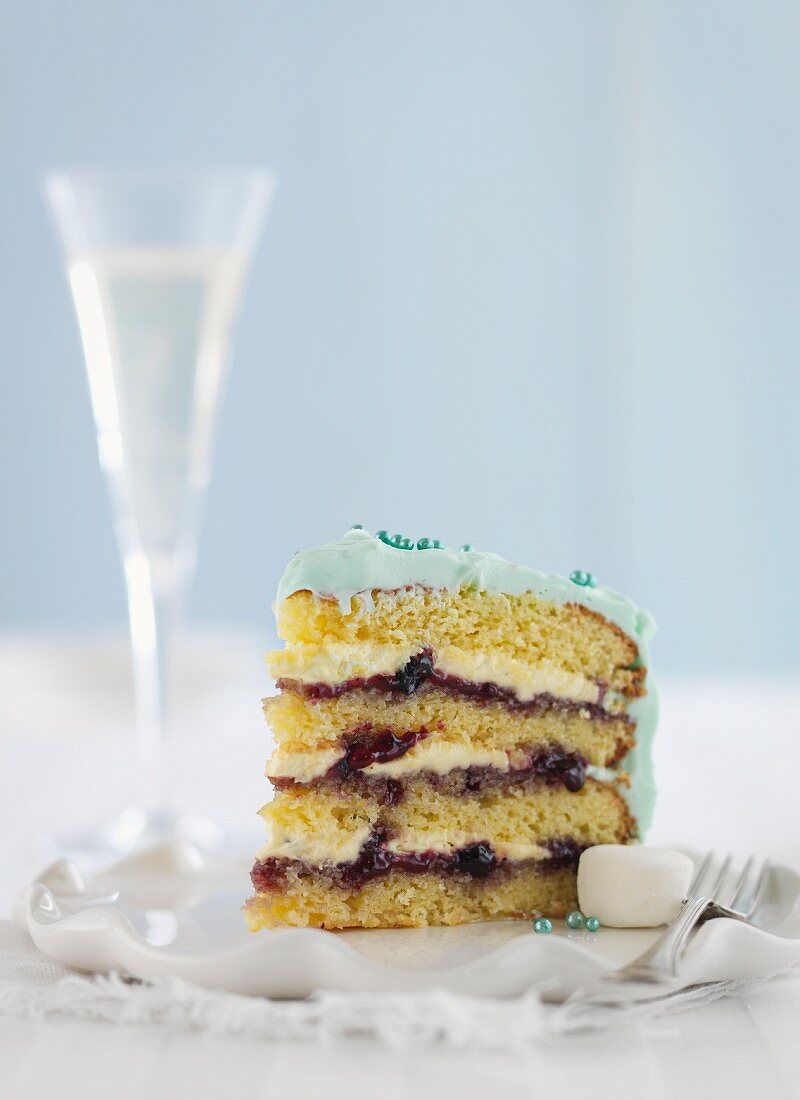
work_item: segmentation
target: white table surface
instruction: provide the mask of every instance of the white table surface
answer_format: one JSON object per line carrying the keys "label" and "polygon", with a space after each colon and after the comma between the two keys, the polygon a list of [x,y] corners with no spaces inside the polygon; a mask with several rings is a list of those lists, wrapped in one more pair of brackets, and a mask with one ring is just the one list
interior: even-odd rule
{"label": "white table surface", "polygon": [[[659,1022],[628,1027],[617,1032],[566,1037],[521,1056],[470,1053],[431,1048],[410,1053],[355,1039],[328,1049],[288,1043],[270,1044],[153,1029],[68,1021],[28,1022],[0,1020],[0,1097],[13,1100],[56,1095],[80,1100],[228,1096],[314,1098],[499,1097],[632,1097],[800,1097],[800,973],[794,971],[755,988],[746,998],[728,998]],[[0,641],[0,914],[6,916],[13,891],[34,874],[46,851],[32,842],[36,836],[90,824],[123,806],[133,786],[132,715],[125,647],[117,638],[82,642],[7,637]],[[738,676],[712,682],[662,681],[663,717],[655,751],[661,797],[650,842],[763,852],[800,869],[800,814],[795,785],[800,766],[800,680],[759,680]],[[177,714],[166,766],[174,799],[188,810],[209,813],[255,847],[261,834],[254,813],[267,794],[261,772],[269,746],[258,699],[270,689],[261,668],[259,639],[232,633],[196,636],[184,647],[178,670]]]}

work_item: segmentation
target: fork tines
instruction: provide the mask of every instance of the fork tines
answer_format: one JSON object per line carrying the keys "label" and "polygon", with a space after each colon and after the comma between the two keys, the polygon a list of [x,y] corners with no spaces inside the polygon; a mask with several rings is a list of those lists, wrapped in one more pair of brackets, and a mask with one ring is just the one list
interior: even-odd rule
{"label": "fork tines", "polygon": [[739,874],[731,879],[730,872],[734,859],[730,853],[718,861],[713,851],[709,851],[697,867],[689,889],[689,897],[705,897],[747,919],[752,916],[762,899],[769,875],[769,862],[752,856],[748,858]]}

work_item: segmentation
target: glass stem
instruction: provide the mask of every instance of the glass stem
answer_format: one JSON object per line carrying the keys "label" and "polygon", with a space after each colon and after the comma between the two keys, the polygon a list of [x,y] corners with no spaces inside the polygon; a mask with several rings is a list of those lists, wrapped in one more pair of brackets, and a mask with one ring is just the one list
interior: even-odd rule
{"label": "glass stem", "polygon": [[158,584],[147,556],[139,549],[125,553],[124,562],[132,644],[139,755],[137,803],[149,818],[162,816],[167,808],[164,778],[164,734],[168,711],[170,680],[170,662],[178,599],[174,585],[163,588]]}

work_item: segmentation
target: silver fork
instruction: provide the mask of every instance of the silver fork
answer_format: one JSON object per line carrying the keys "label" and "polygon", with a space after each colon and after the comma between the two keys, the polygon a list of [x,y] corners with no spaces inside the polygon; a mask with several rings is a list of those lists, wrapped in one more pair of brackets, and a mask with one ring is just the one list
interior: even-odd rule
{"label": "silver fork", "polygon": [[684,951],[695,928],[706,920],[715,917],[727,917],[749,922],[761,902],[769,876],[769,863],[750,857],[738,877],[729,882],[732,858],[729,854],[718,864],[710,851],[696,870],[680,912],[654,944],[633,962],[603,976],[603,981],[667,987],[673,986],[680,981],[680,968]]}

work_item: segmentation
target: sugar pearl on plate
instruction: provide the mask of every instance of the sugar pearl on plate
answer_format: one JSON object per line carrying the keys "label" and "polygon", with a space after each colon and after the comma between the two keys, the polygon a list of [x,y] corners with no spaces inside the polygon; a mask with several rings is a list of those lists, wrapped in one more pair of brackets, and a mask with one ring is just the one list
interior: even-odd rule
{"label": "sugar pearl on plate", "polygon": [[686,895],[693,872],[693,864],[689,857],[676,851],[639,846],[597,845],[586,850],[581,856],[578,869],[578,894],[581,911],[597,917],[602,925],[620,928],[657,926],[674,919]]}

